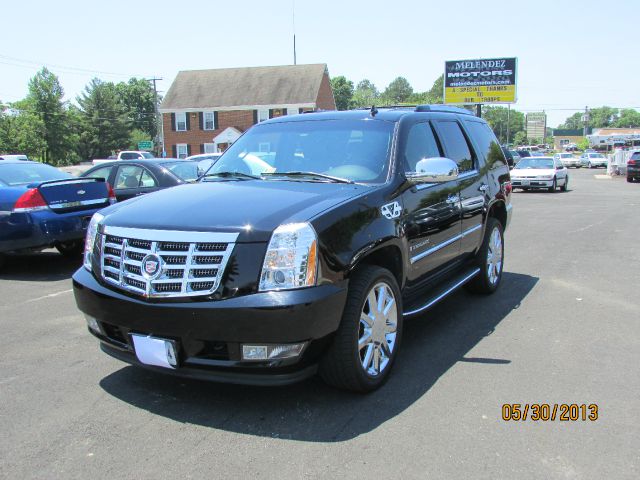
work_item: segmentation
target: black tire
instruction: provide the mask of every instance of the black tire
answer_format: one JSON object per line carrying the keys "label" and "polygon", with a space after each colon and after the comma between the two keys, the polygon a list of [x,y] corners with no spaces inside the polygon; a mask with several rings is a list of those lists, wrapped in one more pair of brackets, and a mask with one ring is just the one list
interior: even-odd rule
{"label": "black tire", "polygon": [[[475,264],[480,268],[480,272],[469,282],[464,286],[468,291],[481,294],[491,294],[495,292],[500,285],[504,263],[504,233],[502,224],[496,218],[490,217],[489,216],[482,245],[476,256]],[[489,249],[491,236],[496,229],[501,239],[500,265],[496,280],[492,281],[489,277]]]}
{"label": "black tire", "polygon": [[552,186],[548,188],[548,191],[551,192],[555,192],[557,188],[557,181],[556,177],[554,177]]}
{"label": "black tire", "polygon": [[[350,280],[347,300],[339,327],[332,342],[320,363],[319,372],[325,382],[335,387],[355,392],[364,393],[370,392],[382,386],[387,379],[394,363],[401,342],[402,332],[402,305],[401,294],[395,277],[386,269],[377,266],[365,265],[356,270]],[[391,353],[386,363],[375,376],[366,372],[358,343],[363,329],[363,324],[360,319],[362,314],[367,307],[367,298],[370,292],[381,284],[385,284],[392,292],[395,298],[396,318],[396,334]]]}
{"label": "black tire", "polygon": [[76,258],[80,256],[83,252],[84,248],[84,240],[74,240],[76,241],[62,242],[55,245],[60,254],[67,258]]}
{"label": "black tire", "polygon": [[632,183],[634,182],[634,178],[629,176],[626,177],[627,182]]}
{"label": "black tire", "polygon": [[562,187],[560,187],[560,190],[563,192],[567,192],[568,190],[568,183],[569,179],[568,174]]}

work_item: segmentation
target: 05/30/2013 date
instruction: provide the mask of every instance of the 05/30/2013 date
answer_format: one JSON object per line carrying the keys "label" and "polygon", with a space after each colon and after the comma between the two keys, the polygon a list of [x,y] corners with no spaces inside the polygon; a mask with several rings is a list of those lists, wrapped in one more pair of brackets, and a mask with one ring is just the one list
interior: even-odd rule
{"label": "05/30/2013 date", "polygon": [[512,403],[512,404],[502,404],[502,419],[505,421],[572,421],[595,421],[598,419],[599,411],[597,404],[525,404]]}

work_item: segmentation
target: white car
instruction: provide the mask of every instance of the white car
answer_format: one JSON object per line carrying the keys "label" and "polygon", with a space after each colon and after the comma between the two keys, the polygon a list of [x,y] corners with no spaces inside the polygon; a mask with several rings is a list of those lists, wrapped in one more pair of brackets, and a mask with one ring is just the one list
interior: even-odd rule
{"label": "white car", "polygon": [[26,155],[22,154],[4,154],[0,155],[0,160],[13,160],[28,161],[29,159]]}
{"label": "white car", "polygon": [[217,153],[212,153],[198,154],[187,157],[185,160],[192,160],[198,162],[198,170],[202,176],[220,157],[223,153],[216,152]]}
{"label": "white car", "polygon": [[607,168],[607,158],[601,153],[586,152],[581,155],[580,159],[581,165],[590,168],[600,167],[601,166]]}
{"label": "white car", "polygon": [[555,160],[560,160],[564,166],[568,168],[572,167],[577,168],[581,168],[581,163],[579,158],[570,153],[557,153],[553,156]]}
{"label": "white car", "polygon": [[568,170],[563,164],[561,160],[553,157],[528,157],[522,159],[511,171],[511,184],[513,189],[520,188],[524,190],[535,189],[546,189],[550,192],[554,192],[558,187],[564,192],[568,190],[569,177]]}

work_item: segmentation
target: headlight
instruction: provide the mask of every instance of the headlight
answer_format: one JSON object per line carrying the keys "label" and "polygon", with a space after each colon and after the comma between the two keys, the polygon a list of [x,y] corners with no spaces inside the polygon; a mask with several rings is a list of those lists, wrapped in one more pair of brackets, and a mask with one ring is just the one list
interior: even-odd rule
{"label": "headlight", "polygon": [[273,233],[268,246],[261,274],[259,287],[260,291],[291,289],[315,285],[317,266],[317,236],[310,223],[297,223],[293,224],[280,225]]}
{"label": "headlight", "polygon": [[90,271],[92,270],[92,256],[96,238],[98,233],[98,227],[100,223],[104,218],[104,215],[96,212],[92,217],[88,226],[86,235],[85,244],[84,257],[83,264],[86,269]]}

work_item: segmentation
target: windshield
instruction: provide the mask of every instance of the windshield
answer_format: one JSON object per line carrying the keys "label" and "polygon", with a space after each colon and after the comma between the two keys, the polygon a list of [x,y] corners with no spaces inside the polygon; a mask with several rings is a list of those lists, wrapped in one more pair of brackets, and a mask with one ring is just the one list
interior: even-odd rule
{"label": "windshield", "polygon": [[162,166],[166,168],[181,179],[185,181],[191,181],[196,180],[199,176],[198,162],[190,161],[181,160],[173,162],[162,163]]}
{"label": "windshield", "polygon": [[148,152],[142,152],[142,156],[147,159],[151,159],[155,158],[154,155]]}
{"label": "windshield", "polygon": [[31,163],[23,164],[0,164],[0,181],[5,184],[11,186],[55,180],[59,180],[72,178],[72,176],[53,167],[48,165]]}
{"label": "windshield", "polygon": [[571,154],[560,154],[560,158],[573,158],[573,155]]}
{"label": "windshield", "polygon": [[603,158],[605,157],[601,154],[597,153],[590,153],[589,156],[591,158]]}
{"label": "windshield", "polygon": [[515,168],[518,169],[554,169],[554,162],[552,158],[544,157],[529,157],[520,161]]}
{"label": "windshield", "polygon": [[[313,172],[358,182],[371,183],[380,183],[386,181],[394,126],[392,122],[365,120],[317,120],[313,121],[285,122],[260,125],[254,127],[233,144],[208,171],[208,175],[223,172],[235,172],[252,175],[273,174],[292,172]],[[296,176],[295,181],[311,181],[311,177]]]}

